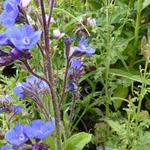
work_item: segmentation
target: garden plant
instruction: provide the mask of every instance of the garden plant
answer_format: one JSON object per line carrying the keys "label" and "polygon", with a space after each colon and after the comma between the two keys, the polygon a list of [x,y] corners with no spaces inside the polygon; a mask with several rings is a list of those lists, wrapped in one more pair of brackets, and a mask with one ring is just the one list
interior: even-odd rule
{"label": "garden plant", "polygon": [[150,150],[150,49],[150,0],[1,0],[0,3],[0,150]]}

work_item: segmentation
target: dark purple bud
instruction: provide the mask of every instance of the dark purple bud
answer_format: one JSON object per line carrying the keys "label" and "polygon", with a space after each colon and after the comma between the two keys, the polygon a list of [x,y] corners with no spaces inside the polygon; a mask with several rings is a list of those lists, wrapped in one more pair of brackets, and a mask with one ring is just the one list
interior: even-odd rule
{"label": "dark purple bud", "polygon": [[46,144],[40,143],[42,144],[35,144],[32,146],[32,150],[48,150],[48,145]]}
{"label": "dark purple bud", "polygon": [[7,56],[0,57],[0,66],[6,66],[13,62],[15,60],[9,55]]}
{"label": "dark purple bud", "polygon": [[64,38],[65,48],[65,56],[67,59],[68,61],[70,53],[70,52],[72,41],[72,39],[70,38]]}
{"label": "dark purple bud", "polygon": [[27,51],[27,52],[24,53],[24,58],[29,59],[33,58],[32,57],[31,53]]}
{"label": "dark purple bud", "polygon": [[72,40],[71,38],[64,38],[65,45],[71,45],[73,41]]}
{"label": "dark purple bud", "polygon": [[9,53],[11,57],[15,60],[16,59],[18,59],[22,57],[23,53],[19,51],[14,48],[15,49],[10,50],[10,53]]}
{"label": "dark purple bud", "polygon": [[72,81],[68,81],[68,90],[72,92],[77,90],[78,87],[75,81],[71,80]]}
{"label": "dark purple bud", "polygon": [[5,56],[9,55],[5,52],[1,50],[0,51],[0,57]]}

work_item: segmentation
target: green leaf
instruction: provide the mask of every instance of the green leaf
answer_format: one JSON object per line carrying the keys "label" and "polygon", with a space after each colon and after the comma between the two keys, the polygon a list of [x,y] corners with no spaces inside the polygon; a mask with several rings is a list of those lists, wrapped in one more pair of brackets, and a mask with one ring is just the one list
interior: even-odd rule
{"label": "green leaf", "polygon": [[127,71],[122,69],[110,69],[110,74],[117,76],[126,78],[131,80],[134,81],[142,83],[144,82],[145,84],[150,85],[150,79],[144,79],[144,78],[140,76],[141,75],[134,72]]}
{"label": "green leaf", "polygon": [[[115,90],[113,96],[116,97],[126,98],[127,94],[128,96],[128,90],[129,92],[128,87],[125,87],[121,85],[119,85]],[[119,99],[115,99],[113,102],[113,104],[116,111],[121,105],[123,101]]]}
{"label": "green leaf", "polygon": [[150,0],[144,0],[142,10],[149,6],[150,4]]}
{"label": "green leaf", "polygon": [[82,150],[86,144],[90,142],[91,138],[92,135],[84,132],[81,132],[72,136],[68,139],[67,139],[63,145],[63,146],[62,150]]}
{"label": "green leaf", "polygon": [[149,143],[150,139],[150,133],[149,132],[145,132],[144,135],[143,134],[140,138],[137,146],[137,150],[149,150],[150,146],[150,141]]}

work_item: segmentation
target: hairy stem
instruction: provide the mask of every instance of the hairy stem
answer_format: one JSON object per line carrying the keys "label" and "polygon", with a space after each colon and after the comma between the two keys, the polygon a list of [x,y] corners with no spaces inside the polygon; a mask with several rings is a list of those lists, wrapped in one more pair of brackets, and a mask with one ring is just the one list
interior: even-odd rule
{"label": "hairy stem", "polygon": [[65,94],[66,87],[67,81],[67,76],[69,68],[69,64],[70,62],[71,61],[67,60],[65,72],[64,78],[63,82],[64,81],[62,89],[61,98],[59,105],[60,107],[62,103],[63,103]]}
{"label": "hairy stem", "polygon": [[56,93],[55,85],[53,77],[52,69],[51,56],[50,46],[49,35],[48,25],[46,21],[46,15],[45,11],[44,4],[43,0],[39,0],[42,14],[43,25],[44,31],[45,48],[45,52],[46,54],[44,58],[45,60],[45,66],[47,73],[47,77],[49,82],[51,86],[50,86],[52,98],[52,100],[54,111],[55,119],[56,129],[57,139],[56,137],[57,141],[57,146],[58,150],[62,149],[61,148],[61,141],[60,124],[60,112],[59,108],[58,101]]}
{"label": "hairy stem", "polygon": [[51,0],[50,5],[50,10],[48,20],[48,26],[49,28],[50,24],[52,16],[53,9],[55,0]]}

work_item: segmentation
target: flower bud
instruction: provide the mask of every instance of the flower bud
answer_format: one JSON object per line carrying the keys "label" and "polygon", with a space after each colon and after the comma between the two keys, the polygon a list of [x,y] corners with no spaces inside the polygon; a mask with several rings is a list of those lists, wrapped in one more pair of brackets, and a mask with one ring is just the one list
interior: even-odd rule
{"label": "flower bud", "polygon": [[55,39],[59,39],[63,37],[64,35],[64,33],[62,33],[57,29],[55,30],[53,30],[53,36]]}
{"label": "flower bud", "polygon": [[87,26],[95,26],[96,25],[96,21],[95,18],[88,17],[87,20]]}
{"label": "flower bud", "polygon": [[21,0],[21,6],[23,7],[27,7],[29,4],[31,0]]}

